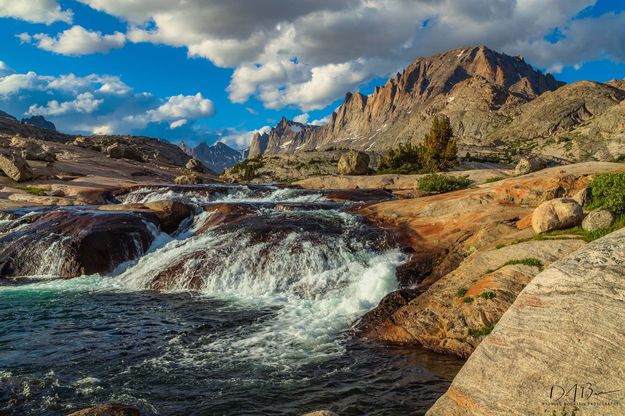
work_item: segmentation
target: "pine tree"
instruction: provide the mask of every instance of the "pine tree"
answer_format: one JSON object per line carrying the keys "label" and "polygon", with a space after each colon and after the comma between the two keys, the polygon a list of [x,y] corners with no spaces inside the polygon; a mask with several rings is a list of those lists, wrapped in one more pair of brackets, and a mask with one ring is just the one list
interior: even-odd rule
{"label": "pine tree", "polygon": [[448,170],[457,164],[457,146],[449,120],[446,116],[443,115],[434,117],[430,131],[425,137],[424,142],[423,166],[425,170],[431,172]]}

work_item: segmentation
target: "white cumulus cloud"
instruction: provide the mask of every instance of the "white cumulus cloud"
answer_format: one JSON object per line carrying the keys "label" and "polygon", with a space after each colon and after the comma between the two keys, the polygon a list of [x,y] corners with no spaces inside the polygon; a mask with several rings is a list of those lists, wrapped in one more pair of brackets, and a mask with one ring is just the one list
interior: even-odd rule
{"label": "white cumulus cloud", "polygon": [[215,110],[213,102],[199,93],[192,95],[177,95],[164,99],[158,97],[148,92],[136,92],[117,76],[101,74],[92,74],[84,76],[69,74],[57,76],[41,75],[32,71],[25,73],[16,73],[10,70],[8,65],[2,62],[0,77],[0,108],[12,115],[42,115],[54,122],[59,130],[71,133],[124,134],[150,134],[160,136],[174,129],[181,134],[193,133],[194,123],[197,119],[213,116]]}
{"label": "white cumulus cloud", "polygon": [[125,35],[119,32],[104,35],[100,32],[90,31],[79,25],[75,25],[53,37],[43,33],[31,35],[27,33],[22,33],[17,36],[25,43],[32,43],[39,48],[48,51],[64,55],[73,56],[77,56],[96,53],[105,53],[112,49],[124,46],[126,39]]}
{"label": "white cumulus cloud", "polygon": [[31,115],[58,116],[73,113],[79,113],[90,114],[98,108],[103,101],[102,99],[96,99],[93,94],[89,92],[79,94],[74,100],[59,103],[57,100],[51,100],[44,106],[40,106],[35,104],[30,106],[26,114]]}
{"label": "white cumulus cloud", "polygon": [[63,10],[56,0],[0,0],[0,17],[9,17],[27,21],[33,23],[41,23],[50,24],[59,21],[67,23],[72,23],[73,13],[70,9]]}
{"label": "white cumulus cloud", "polygon": [[306,124],[309,118],[310,117],[308,113],[304,113],[297,116],[293,117],[293,121],[304,124]]}
{"label": "white cumulus cloud", "polygon": [[221,137],[218,141],[228,145],[229,146],[236,149],[245,149],[249,147],[251,140],[252,136],[256,133],[260,133],[262,134],[267,133],[271,130],[271,126],[264,126],[258,129],[250,131],[245,131],[229,130],[223,133]]}
{"label": "white cumulus cloud", "polygon": [[[296,105],[305,111],[321,108],[376,77],[384,77],[405,66],[417,56],[425,56],[456,47],[483,44],[504,52],[525,55],[529,62],[545,67],[556,65],[575,65],[586,60],[604,57],[625,61],[625,32],[619,26],[623,13],[608,14],[595,18],[574,18],[583,10],[595,4],[596,0],[305,0],[287,2],[280,0],[150,0],[140,1],[79,0],[93,8],[118,17],[129,23],[127,38],[133,42],[149,42],[187,48],[189,56],[207,58],[217,66],[234,68],[228,92],[232,102],[244,103],[254,96],[270,109]],[[556,28],[561,28],[565,36],[553,46],[543,39]]]}

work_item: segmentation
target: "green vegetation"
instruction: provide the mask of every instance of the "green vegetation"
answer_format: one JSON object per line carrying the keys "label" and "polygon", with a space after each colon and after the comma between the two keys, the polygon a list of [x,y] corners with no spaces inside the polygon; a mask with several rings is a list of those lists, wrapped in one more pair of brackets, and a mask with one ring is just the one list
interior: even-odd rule
{"label": "green vegetation", "polygon": [[467,296],[463,298],[463,302],[466,303],[472,303],[474,299],[471,297]]}
{"label": "green vegetation", "polygon": [[430,131],[425,137],[423,144],[416,145],[409,143],[400,143],[397,148],[389,150],[386,156],[381,159],[377,173],[380,174],[413,174],[428,173],[440,171],[446,171],[457,165],[457,146],[449,120],[446,116],[437,116],[433,119]]}
{"label": "green vegetation", "polygon": [[615,213],[625,213],[625,173],[604,173],[594,176],[590,185],[591,197],[591,202],[588,208],[595,209],[607,209]]}
{"label": "green vegetation", "polygon": [[459,288],[456,293],[457,297],[464,297],[468,290],[465,288]]}
{"label": "green vegetation", "polygon": [[17,186],[17,188],[27,192],[30,194],[37,196],[45,196],[47,190],[45,189],[32,186]]}
{"label": "green vegetation", "polygon": [[264,162],[262,156],[257,156],[257,157],[246,159],[233,166],[230,171],[232,174],[236,174],[240,176],[241,180],[246,181],[250,181],[256,177],[257,170],[264,166]]}
{"label": "green vegetation", "polygon": [[441,193],[453,191],[466,188],[472,183],[467,179],[463,177],[458,177],[435,174],[429,174],[419,179],[417,187],[420,191],[427,192],[434,192]]}
{"label": "green vegetation", "polygon": [[485,180],[485,183],[491,183],[499,181],[505,179],[504,177],[498,176],[492,176],[494,177],[490,177]]}
{"label": "green vegetation", "polygon": [[571,235],[576,236],[586,242],[590,242],[609,234],[624,227],[625,227],[625,214],[617,216],[613,225],[608,228],[591,231],[583,230],[581,226],[577,226],[572,228],[561,230],[556,230],[544,233],[534,236],[534,240],[540,240],[553,239],[562,236]]}
{"label": "green vegetation", "polygon": [[491,333],[494,327],[493,325],[488,325],[481,328],[469,328],[469,334],[474,337],[485,336]]}
{"label": "green vegetation", "polygon": [[496,249],[500,249],[506,246],[505,244],[501,243],[496,245]]}
{"label": "green vegetation", "polygon": [[510,260],[503,265],[502,267],[504,267],[508,265],[515,265],[519,264],[534,267],[541,269],[544,267],[543,263],[539,259],[533,258],[525,258],[523,259],[518,259]]}
{"label": "green vegetation", "polygon": [[478,297],[489,300],[489,299],[493,299],[495,297],[495,293],[493,291],[487,290],[485,291],[483,291]]}

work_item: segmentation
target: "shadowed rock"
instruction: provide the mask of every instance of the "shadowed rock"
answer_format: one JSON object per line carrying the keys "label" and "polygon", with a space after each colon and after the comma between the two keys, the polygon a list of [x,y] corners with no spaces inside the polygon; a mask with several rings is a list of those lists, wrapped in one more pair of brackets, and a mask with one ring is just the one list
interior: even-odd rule
{"label": "shadowed rock", "polygon": [[146,252],[154,238],[149,225],[157,226],[158,222],[156,215],[149,213],[130,213],[126,212],[104,213],[61,211],[52,211],[26,215],[3,227],[4,234],[0,238],[0,277],[19,277],[31,275],[50,275],[68,278],[97,273],[104,274],[111,273],[120,263],[137,258]]}

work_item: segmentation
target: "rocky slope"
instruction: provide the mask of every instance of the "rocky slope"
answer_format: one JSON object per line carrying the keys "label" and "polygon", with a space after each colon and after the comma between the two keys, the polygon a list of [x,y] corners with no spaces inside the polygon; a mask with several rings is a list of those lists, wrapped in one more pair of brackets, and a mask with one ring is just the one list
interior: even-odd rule
{"label": "rocky slope", "polygon": [[191,175],[206,181],[214,181],[216,177],[210,174],[199,174],[185,168],[191,157],[183,152],[178,146],[152,138],[131,136],[72,136],[49,129],[39,128],[29,122],[23,123],[3,112],[0,116],[0,171],[12,177],[0,175],[0,208],[34,205],[68,205],[102,203],[107,192],[126,187],[150,183],[172,183],[179,175]]}
{"label": "rocky slope", "polygon": [[204,142],[203,142],[195,147],[191,148],[182,143],[180,146],[183,151],[192,157],[200,161],[213,172],[218,173],[223,173],[225,169],[230,167],[243,160],[243,153],[230,147],[224,143],[218,142],[210,146]]}
{"label": "rocky slope", "polygon": [[534,232],[530,227],[532,211],[544,201],[563,196],[572,197],[587,186],[592,174],[613,171],[625,171],[625,164],[592,162],[547,169],[527,175],[484,184],[474,188],[438,195],[384,202],[360,209],[359,212],[375,221],[397,230],[403,237],[404,250],[410,254],[410,259],[397,274],[404,288],[387,296],[378,307],[363,318],[358,326],[362,335],[370,339],[391,343],[420,345],[436,351],[468,356],[511,304],[522,289],[543,267],[582,247],[585,243],[576,239],[551,241],[533,240]]}
{"label": "rocky slope", "polygon": [[625,285],[622,277],[625,272],[625,230],[621,230],[594,242],[572,255],[552,265],[529,283],[501,319],[491,334],[480,344],[456,377],[449,389],[428,412],[428,416],[529,415],[555,414],[570,415],[613,415],[625,413],[625,403],[622,385],[625,374],[625,367],[620,364],[625,354],[625,328],[620,324],[624,318]]}
{"label": "rocky slope", "polygon": [[328,148],[352,148],[380,153],[401,142],[420,142],[430,126],[432,117],[438,114],[447,115],[459,140],[461,155],[468,153],[475,156],[514,160],[517,154],[535,153],[570,161],[598,160],[611,161],[625,156],[623,116],[625,107],[620,105],[625,97],[625,82],[616,80],[604,84],[590,81],[581,81],[566,86],[552,77],[534,69],[520,57],[511,57],[482,46],[453,50],[426,58],[419,58],[368,96],[358,93],[348,93],[343,103],[331,116],[328,126],[319,127],[303,125],[284,119],[266,135],[256,135],[252,142],[253,155],[286,153]]}

